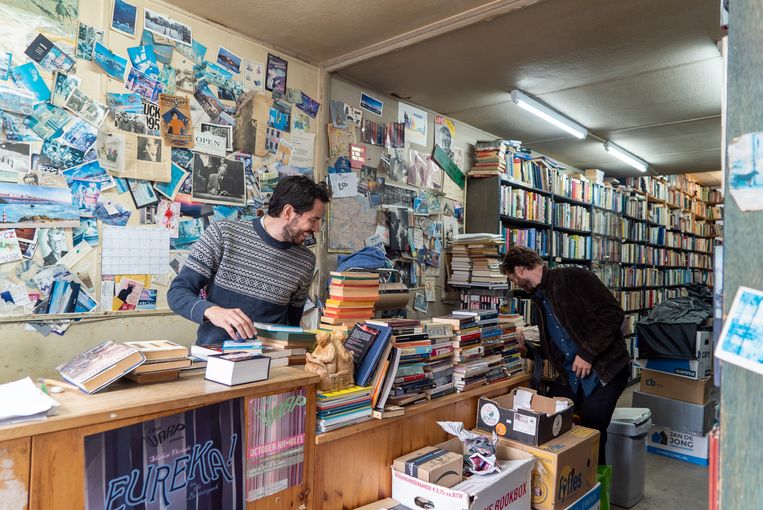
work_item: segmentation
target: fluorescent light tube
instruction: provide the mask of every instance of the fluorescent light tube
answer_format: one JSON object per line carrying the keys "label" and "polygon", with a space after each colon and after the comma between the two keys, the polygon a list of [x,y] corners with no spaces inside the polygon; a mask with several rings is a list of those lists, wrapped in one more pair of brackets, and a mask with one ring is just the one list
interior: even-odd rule
{"label": "fluorescent light tube", "polygon": [[556,111],[540,101],[531,97],[522,91],[516,89],[511,91],[511,95],[512,101],[520,107],[531,113],[569,133],[579,139],[585,139],[587,135],[587,129],[581,125]]}
{"label": "fluorescent light tube", "polygon": [[645,172],[648,167],[647,163],[629,152],[621,148],[608,140],[604,144],[605,148],[611,155],[635,168],[641,172]]}

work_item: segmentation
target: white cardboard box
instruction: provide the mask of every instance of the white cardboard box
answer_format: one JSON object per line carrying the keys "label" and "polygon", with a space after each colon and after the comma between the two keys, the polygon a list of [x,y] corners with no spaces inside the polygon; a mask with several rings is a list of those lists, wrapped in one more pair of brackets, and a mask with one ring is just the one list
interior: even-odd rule
{"label": "white cardboard box", "polygon": [[[530,477],[536,459],[530,454],[500,444],[496,446],[498,461],[502,461],[506,464],[502,472],[482,476],[473,476],[451,488],[446,488],[423,481],[392,469],[392,498],[409,508],[425,508],[429,510],[531,510],[531,492]],[[457,438],[435,446],[461,453],[461,442]]]}
{"label": "white cardboard box", "polygon": [[703,466],[707,466],[709,462],[709,434],[703,435],[698,435],[675,431],[666,427],[653,426],[647,436],[647,451],[653,453],[675,459],[694,464]]}
{"label": "white cardboard box", "polygon": [[594,487],[574,503],[566,508],[565,510],[600,510],[601,496],[601,484],[597,483]]}

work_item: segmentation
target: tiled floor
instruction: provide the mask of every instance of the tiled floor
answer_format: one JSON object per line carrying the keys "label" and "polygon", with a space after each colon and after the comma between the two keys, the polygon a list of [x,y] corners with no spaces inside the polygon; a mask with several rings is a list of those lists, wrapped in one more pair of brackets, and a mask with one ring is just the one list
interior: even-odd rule
{"label": "tiled floor", "polygon": [[[706,510],[708,503],[708,468],[686,463],[652,454],[647,454],[646,461],[646,485],[643,499],[630,510],[667,510],[671,509],[690,510]],[[626,389],[618,403],[618,407],[626,407],[630,406],[633,391],[638,388],[637,384]]]}

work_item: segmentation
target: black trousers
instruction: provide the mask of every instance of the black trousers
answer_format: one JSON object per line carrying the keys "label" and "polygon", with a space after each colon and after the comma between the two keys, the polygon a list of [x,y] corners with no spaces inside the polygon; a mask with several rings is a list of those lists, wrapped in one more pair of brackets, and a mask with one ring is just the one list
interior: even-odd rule
{"label": "black trousers", "polygon": [[558,379],[550,384],[549,396],[570,398],[574,402],[577,414],[579,414],[581,419],[580,425],[600,431],[599,464],[604,466],[606,452],[605,448],[607,440],[607,429],[610,423],[617,402],[627,384],[631,371],[630,363],[606,385],[597,387],[589,396],[585,397],[581,385],[578,386],[578,392],[574,393],[569,385],[563,383]]}

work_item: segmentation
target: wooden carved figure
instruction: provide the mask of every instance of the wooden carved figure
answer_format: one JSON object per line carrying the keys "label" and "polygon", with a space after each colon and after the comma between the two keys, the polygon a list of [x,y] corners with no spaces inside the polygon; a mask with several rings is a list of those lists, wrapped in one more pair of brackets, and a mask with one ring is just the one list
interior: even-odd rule
{"label": "wooden carved figure", "polygon": [[305,370],[319,376],[321,380],[319,385],[319,389],[324,390],[328,389],[330,385],[329,377],[337,372],[337,354],[335,346],[331,341],[331,336],[329,332],[321,332],[316,335],[317,345],[313,352],[306,354],[306,361]]}
{"label": "wooden carved figure", "polygon": [[344,343],[347,338],[346,333],[337,329],[331,333],[331,341],[335,348],[337,355],[337,373],[347,373],[348,386],[353,385],[354,381],[353,372],[354,374],[354,364],[353,353],[345,348]]}

